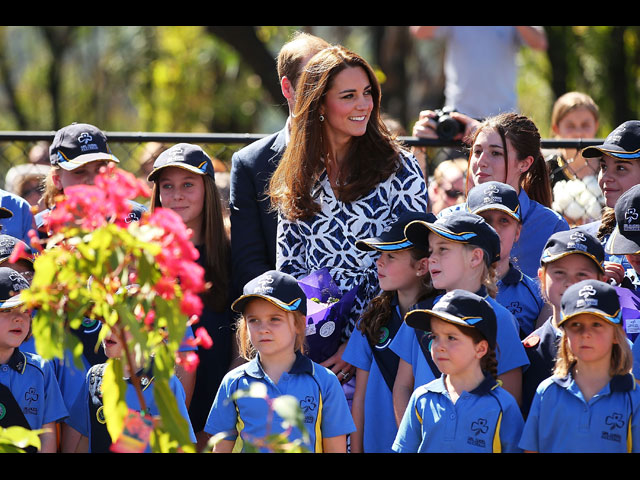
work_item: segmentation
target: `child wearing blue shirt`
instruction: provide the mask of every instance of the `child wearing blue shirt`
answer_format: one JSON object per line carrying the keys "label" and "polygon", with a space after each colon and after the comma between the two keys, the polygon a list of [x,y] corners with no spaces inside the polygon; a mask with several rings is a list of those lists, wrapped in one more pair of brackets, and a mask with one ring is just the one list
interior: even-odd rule
{"label": "child wearing blue shirt", "polygon": [[[211,409],[203,431],[214,436],[223,435],[223,439],[215,442],[213,452],[249,451],[251,444],[262,452],[272,451],[263,441],[267,435],[286,433],[288,440],[311,452],[346,452],[346,436],[356,430],[344,392],[335,373],[303,356],[306,324],[306,295],[293,276],[273,270],[264,273],[246,284],[242,295],[232,305],[233,310],[242,314],[238,321],[239,351],[249,362],[228,372],[223,379]],[[277,412],[270,410],[270,400],[284,395],[295,396],[304,416],[305,430],[285,424]],[[256,381],[266,388],[266,398],[243,395]]]}
{"label": "child wearing blue shirt", "polygon": [[432,357],[442,373],[441,377],[417,389],[412,395],[400,425],[393,447],[394,451],[402,453],[429,452],[466,453],[519,452],[517,445],[522,430],[523,420],[515,399],[496,380],[496,345],[497,321],[492,306],[481,297],[465,290],[453,290],[445,294],[430,310],[414,309],[405,316],[407,324],[430,332]]}
{"label": "child wearing blue shirt", "polygon": [[551,315],[543,324],[522,341],[530,364],[523,372],[523,392],[522,411],[526,419],[534,395],[539,384],[553,373],[558,346],[562,333],[558,326],[561,316],[561,296],[570,285],[586,279],[598,279],[603,281],[606,277],[603,265],[605,257],[603,247],[596,238],[585,232],[574,230],[558,232],[549,238],[540,260],[539,279],[544,299],[551,307]]}
{"label": "child wearing blue shirt", "polygon": [[350,453],[392,453],[391,446],[397,432],[397,425],[393,410],[392,393],[398,369],[399,357],[388,347],[403,321],[404,316],[420,299],[433,295],[434,291],[429,281],[427,250],[415,248],[406,238],[404,231],[406,225],[413,220],[434,220],[435,216],[428,213],[405,213],[378,237],[356,241],[356,248],[365,251],[374,251],[380,253],[376,262],[379,282],[382,293],[375,297],[361,316],[342,356],[343,360],[356,367],[356,383],[351,410],[357,430],[351,435]]}
{"label": "child wearing blue shirt", "polygon": [[[462,289],[475,293],[484,298],[493,308],[497,317],[498,369],[498,377],[503,383],[504,388],[519,402],[521,397],[522,379],[522,368],[529,364],[519,337],[517,321],[509,311],[495,300],[496,289],[495,280],[495,264],[500,258],[500,240],[495,230],[481,217],[475,214],[460,211],[439,219],[432,223],[415,221],[408,224],[405,231],[408,239],[416,245],[428,245],[430,254],[429,261],[429,268],[434,288],[448,292],[455,289]],[[399,353],[403,347],[398,340],[405,337],[398,335],[391,347]]]}
{"label": "child wearing blue shirt", "polygon": [[[77,395],[66,423],[67,427],[74,430],[67,433],[63,447],[65,453],[81,452],[98,453],[107,453],[111,451],[113,440],[109,434],[104,416],[102,392],[100,386],[107,363],[102,363],[91,366],[86,373],[85,381]],[[160,413],[154,397],[154,379],[151,367],[148,371],[137,370],[146,409],[142,412],[148,417],[157,417]],[[126,329],[123,333],[117,326],[113,326],[102,343],[102,347],[107,358],[120,358],[123,353],[123,343],[131,338],[131,334]],[[185,401],[185,393],[181,383],[176,376],[172,376],[169,382],[169,387],[176,398],[178,411],[189,424],[191,440],[195,445],[196,439],[191,426]],[[140,412],[142,408],[136,387],[132,384],[130,366],[124,364],[126,385],[125,400],[129,409]],[[150,447],[147,443],[145,451],[150,452]]]}
{"label": "child wearing blue shirt", "polygon": [[553,376],[545,380],[539,385],[528,416],[519,445],[525,451],[548,453],[609,453],[640,452],[640,393],[632,373],[632,354],[622,326],[621,308],[615,287],[598,280],[585,280],[568,287],[561,299],[562,316],[559,325],[563,332]]}
{"label": "child wearing blue shirt", "polygon": [[41,445],[39,451],[45,453],[56,453],[57,447],[56,424],[68,415],[50,362],[31,352],[21,351],[20,346],[31,336],[31,317],[29,312],[21,310],[23,303],[18,292],[29,287],[27,280],[15,270],[7,267],[0,267],[0,406],[0,427],[20,426],[32,430],[45,430],[40,436]]}
{"label": "child wearing blue shirt", "polygon": [[495,229],[500,238],[500,260],[496,263],[497,291],[496,300],[510,311],[518,321],[521,339],[533,331],[544,305],[537,282],[523,273],[513,262],[511,256],[512,247],[518,240],[521,234],[522,224],[521,208],[517,191],[511,186],[500,182],[490,181],[476,186],[469,191],[467,199],[467,206],[470,212],[480,215]]}

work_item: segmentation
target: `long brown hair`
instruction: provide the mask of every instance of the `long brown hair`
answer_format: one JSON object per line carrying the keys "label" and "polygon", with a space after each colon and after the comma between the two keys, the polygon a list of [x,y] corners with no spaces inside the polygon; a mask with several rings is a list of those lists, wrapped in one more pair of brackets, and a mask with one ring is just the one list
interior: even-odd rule
{"label": "long brown hair", "polygon": [[[541,148],[541,136],[534,122],[526,116],[515,113],[503,113],[485,119],[475,131],[470,144],[474,144],[479,133],[485,128],[494,129],[501,137],[504,152],[505,172],[508,172],[507,139],[514,148],[517,159],[522,160],[529,156],[533,157],[533,162],[527,171],[521,174],[519,182],[520,186],[531,199],[547,207],[551,207],[552,199],[552,193],[549,172]],[[471,150],[468,162],[467,185],[469,185],[469,177],[471,173],[470,163],[472,154]]]}
{"label": "long brown hair", "polygon": [[371,87],[373,109],[364,135],[352,139],[345,165],[347,171],[339,172],[342,185],[335,191],[342,202],[351,202],[371,191],[379,183],[387,178],[398,169],[400,146],[380,118],[380,107],[381,89],[374,71],[362,57],[340,46],[331,46],[314,55],[307,64],[298,82],[296,93],[296,103],[291,124],[291,138],[281,160],[270,181],[269,192],[272,205],[280,210],[286,218],[292,221],[309,218],[320,210],[320,206],[313,198],[312,187],[324,169],[323,157],[328,153],[324,144],[320,111],[326,93],[331,87],[336,75],[347,68],[360,66],[367,74]]}
{"label": "long brown hair", "polygon": [[[215,311],[221,311],[226,308],[229,294],[230,270],[229,260],[230,254],[230,245],[224,225],[222,201],[214,179],[208,175],[203,175],[204,189],[204,205],[202,230],[204,241],[203,247],[205,253],[204,258],[205,280],[207,284],[207,289],[202,296],[203,302]],[[157,180],[152,189],[150,208],[151,212],[157,207],[162,207],[160,196],[160,191]]]}

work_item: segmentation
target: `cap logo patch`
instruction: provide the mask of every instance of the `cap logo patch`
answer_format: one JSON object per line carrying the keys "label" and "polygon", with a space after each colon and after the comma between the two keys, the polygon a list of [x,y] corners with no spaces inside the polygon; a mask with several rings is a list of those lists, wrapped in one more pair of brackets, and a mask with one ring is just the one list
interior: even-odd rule
{"label": "cap logo patch", "polygon": [[583,299],[576,302],[576,307],[594,306],[598,305],[598,299],[590,299],[589,297],[596,295],[596,292],[592,285],[587,285],[579,290],[578,295]]}
{"label": "cap logo patch", "polygon": [[586,242],[586,238],[582,232],[577,231],[572,233],[569,238],[574,242],[567,242],[567,247],[582,251],[586,251],[587,247],[580,242]]}
{"label": "cap logo patch", "polygon": [[495,185],[491,185],[485,188],[483,192],[485,196],[484,195],[483,202],[484,204],[493,203],[502,203],[502,196],[496,196],[499,192],[499,188]]}
{"label": "cap logo patch", "polygon": [[86,132],[84,132],[78,136],[77,141],[81,144],[80,148],[82,152],[93,150],[98,150],[98,146],[94,143],[89,143],[93,141],[93,136]]}
{"label": "cap logo patch", "polygon": [[274,282],[272,275],[266,275],[258,281],[259,285],[255,287],[253,293],[260,294],[271,294],[273,291],[273,287],[269,286]]}
{"label": "cap logo patch", "polygon": [[623,228],[626,231],[640,231],[640,225],[632,224],[634,222],[638,219],[638,213],[634,207],[630,207],[625,213],[625,219],[626,223]]}

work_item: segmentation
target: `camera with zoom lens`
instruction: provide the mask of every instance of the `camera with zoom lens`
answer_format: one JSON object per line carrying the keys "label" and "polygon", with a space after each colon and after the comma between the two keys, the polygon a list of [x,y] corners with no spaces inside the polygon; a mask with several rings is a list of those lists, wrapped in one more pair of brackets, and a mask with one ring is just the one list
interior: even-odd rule
{"label": "camera with zoom lens", "polygon": [[444,141],[451,141],[457,135],[465,130],[465,125],[461,122],[450,115],[450,113],[456,110],[447,107],[435,111],[436,115],[436,131],[438,138]]}

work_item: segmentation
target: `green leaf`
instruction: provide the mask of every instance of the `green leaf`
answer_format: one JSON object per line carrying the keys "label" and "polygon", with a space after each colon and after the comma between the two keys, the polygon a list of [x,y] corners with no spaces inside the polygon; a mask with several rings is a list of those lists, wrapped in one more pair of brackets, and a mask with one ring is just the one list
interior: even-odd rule
{"label": "green leaf", "polygon": [[125,396],[127,385],[124,379],[123,367],[121,359],[108,359],[103,377],[102,386],[104,413],[108,430],[112,439],[117,439],[122,432],[125,418],[128,412],[128,407],[126,403]]}

